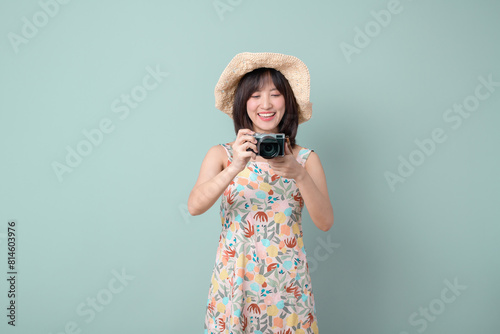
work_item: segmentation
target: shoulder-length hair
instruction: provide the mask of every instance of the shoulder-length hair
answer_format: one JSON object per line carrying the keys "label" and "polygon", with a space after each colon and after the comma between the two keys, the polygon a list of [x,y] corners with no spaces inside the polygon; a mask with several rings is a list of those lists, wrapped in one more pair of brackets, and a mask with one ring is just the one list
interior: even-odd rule
{"label": "shoulder-length hair", "polygon": [[292,149],[295,145],[295,138],[297,133],[299,117],[298,118],[299,107],[292,89],[288,81],[281,72],[272,68],[259,68],[245,74],[240,80],[235,91],[233,107],[233,118],[235,133],[237,134],[240,129],[245,128],[253,130],[253,124],[247,113],[247,102],[253,93],[262,88],[270,77],[276,88],[284,97],[285,101],[285,112],[278,126],[280,133],[284,133],[289,138]]}

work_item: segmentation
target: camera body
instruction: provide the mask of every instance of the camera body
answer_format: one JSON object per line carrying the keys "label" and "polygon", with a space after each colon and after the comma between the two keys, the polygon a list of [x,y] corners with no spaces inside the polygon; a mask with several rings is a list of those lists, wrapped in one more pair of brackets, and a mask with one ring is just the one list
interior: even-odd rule
{"label": "camera body", "polygon": [[266,159],[270,159],[279,156],[285,156],[285,144],[286,138],[284,133],[254,133],[253,137],[257,140],[257,150],[256,154]]}

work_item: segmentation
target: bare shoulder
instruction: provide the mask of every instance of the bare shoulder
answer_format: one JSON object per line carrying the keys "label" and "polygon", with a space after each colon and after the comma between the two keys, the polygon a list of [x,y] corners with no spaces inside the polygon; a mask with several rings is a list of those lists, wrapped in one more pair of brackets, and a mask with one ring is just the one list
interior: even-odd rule
{"label": "bare shoulder", "polygon": [[311,151],[306,161],[305,166],[306,169],[310,169],[315,168],[315,169],[322,168],[321,162],[319,156],[315,151]]}
{"label": "bare shoulder", "polygon": [[[304,166],[307,166],[308,161],[313,157],[314,157],[313,160],[315,160],[319,161],[319,157],[318,156],[315,152],[316,151],[311,150],[308,157],[306,161],[306,165]],[[306,149],[308,149],[299,145],[295,145],[295,146],[293,149],[294,155],[297,157],[300,151]]]}
{"label": "bare shoulder", "polygon": [[225,164],[223,159],[225,155],[225,149],[220,145],[215,145],[210,147],[205,156],[202,162],[199,173],[198,178],[195,184],[195,187],[209,180],[215,176],[225,168]]}
{"label": "bare shoulder", "polygon": [[222,145],[217,145],[211,146],[207,153],[205,159],[206,159],[213,162],[218,164],[220,166],[221,170],[225,168],[226,166],[227,158],[227,154],[225,149]]}

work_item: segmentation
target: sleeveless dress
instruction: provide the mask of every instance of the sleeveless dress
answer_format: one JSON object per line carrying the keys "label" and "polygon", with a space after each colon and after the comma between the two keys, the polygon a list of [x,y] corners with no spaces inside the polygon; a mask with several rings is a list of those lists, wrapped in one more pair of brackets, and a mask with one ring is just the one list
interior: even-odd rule
{"label": "sleeveless dress", "polygon": [[[267,162],[250,162],[231,182],[221,197],[220,211],[222,228],[208,294],[204,330],[204,334],[241,334],[245,333],[262,334],[278,333],[283,334],[319,334],[314,299],[301,226],[301,213],[304,203],[299,190],[294,180],[281,177],[272,170]],[[303,167],[312,150],[303,148],[298,152],[297,160]],[[221,145],[225,148],[228,155],[227,167],[232,163],[232,146],[226,143]]]}

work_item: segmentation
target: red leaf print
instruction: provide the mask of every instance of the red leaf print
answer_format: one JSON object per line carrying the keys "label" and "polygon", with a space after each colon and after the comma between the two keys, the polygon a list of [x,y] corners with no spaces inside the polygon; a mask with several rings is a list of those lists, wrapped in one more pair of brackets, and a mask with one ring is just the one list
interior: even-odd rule
{"label": "red leaf print", "polygon": [[215,308],[215,303],[213,303],[213,301],[206,307],[212,312],[213,312]]}
{"label": "red leaf print", "polygon": [[295,298],[299,299],[298,298],[302,295],[301,294],[298,290],[298,287],[296,286],[293,287],[293,282],[289,284],[291,285],[289,286],[285,286],[286,291],[290,293],[294,293]]}
{"label": "red leaf print", "polygon": [[248,322],[248,321],[247,317],[244,315],[243,316],[242,325],[242,329],[244,332],[247,326]]}
{"label": "red leaf print", "polygon": [[222,332],[223,331],[225,330],[225,323],[223,319],[222,318],[218,318],[218,323],[219,327],[218,330]]}
{"label": "red leaf print", "polygon": [[309,313],[307,317],[307,321],[305,322],[310,322],[308,323],[312,324],[314,320],[314,315],[313,317],[312,313]]}
{"label": "red leaf print", "polygon": [[286,331],[284,330],[277,333],[279,334],[292,334],[294,333],[290,330],[292,329],[287,329]]}
{"label": "red leaf print", "polygon": [[[255,232],[254,227],[253,225],[249,223],[249,226],[245,227],[244,232],[245,230],[245,235],[248,239],[249,238],[254,235]],[[247,222],[248,224],[248,221]]]}
{"label": "red leaf print", "polygon": [[300,206],[303,206],[304,201],[303,200],[302,196],[301,196],[299,191],[297,191],[297,194],[293,195],[293,198],[297,201],[298,201]]}
{"label": "red leaf print", "polygon": [[248,305],[248,311],[251,312],[255,313],[260,314],[261,311],[259,306],[255,303]]}
{"label": "red leaf print", "polygon": [[280,177],[278,176],[280,175],[275,174],[271,177],[271,182],[273,182]]}
{"label": "red leaf print", "polygon": [[257,221],[264,222],[264,221],[266,222],[268,221],[268,217],[266,213],[262,211],[258,211],[260,212],[256,212],[253,218]]}
{"label": "red leaf print", "polygon": [[296,240],[295,238],[292,238],[284,240],[285,245],[290,248],[292,248],[296,246]]}
{"label": "red leaf print", "polygon": [[223,253],[222,257],[227,261],[229,260],[229,257],[234,257],[235,255],[235,249],[229,248],[229,250],[224,250]]}
{"label": "red leaf print", "polygon": [[277,267],[277,263],[273,263],[269,264],[267,268],[267,272],[268,272],[276,268]]}
{"label": "red leaf print", "polygon": [[232,205],[234,202],[236,195],[235,193],[227,197],[227,200],[228,204]]}
{"label": "red leaf print", "polygon": [[229,248],[230,249],[223,251],[230,257],[234,257],[235,255],[235,249]]}

